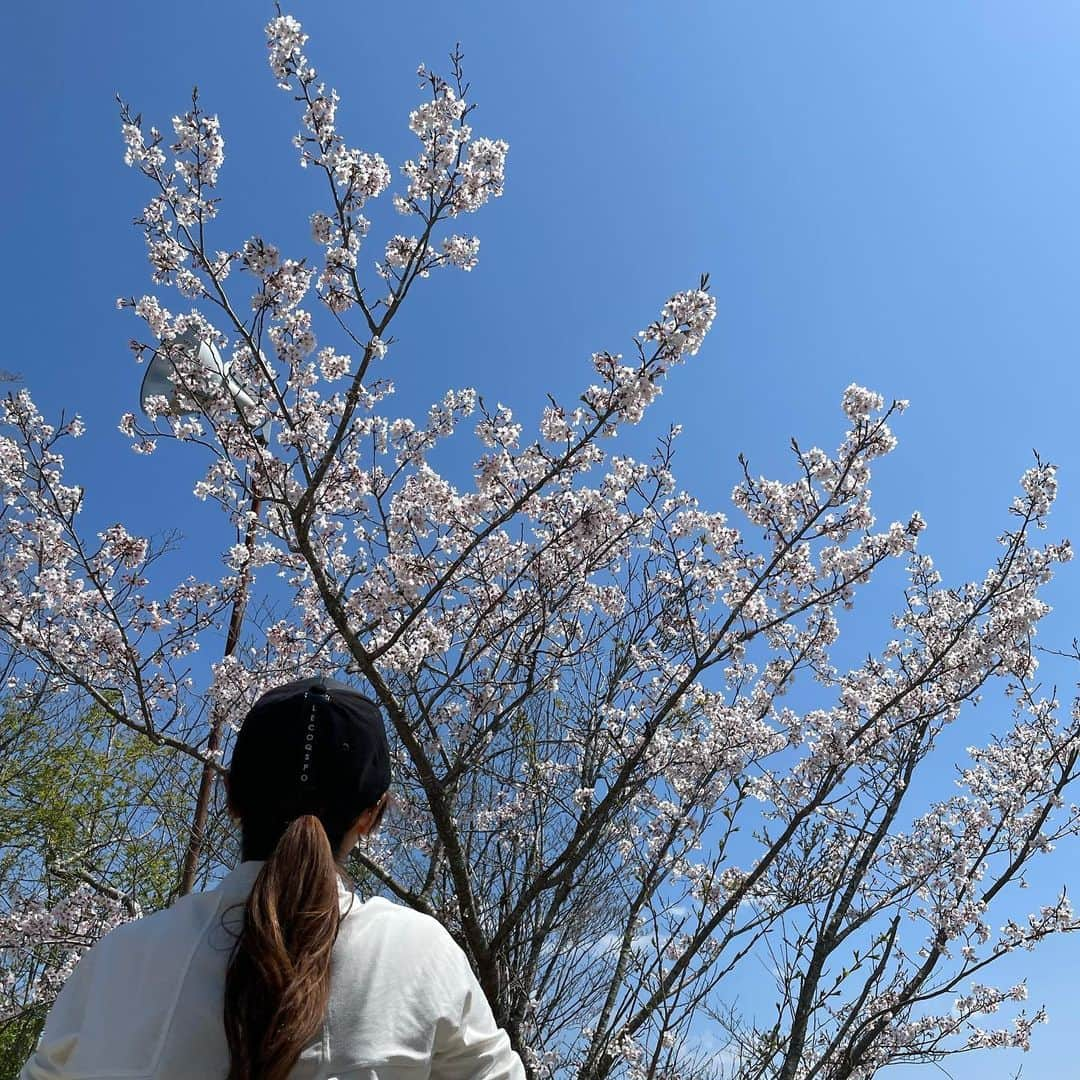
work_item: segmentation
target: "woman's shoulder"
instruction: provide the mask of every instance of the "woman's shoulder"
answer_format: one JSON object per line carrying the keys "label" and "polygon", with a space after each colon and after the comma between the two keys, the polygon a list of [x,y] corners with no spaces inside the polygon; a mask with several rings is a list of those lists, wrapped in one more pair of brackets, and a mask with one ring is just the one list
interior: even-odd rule
{"label": "woman's shoulder", "polygon": [[107,955],[113,960],[124,954],[146,957],[150,946],[156,952],[176,945],[185,946],[204,929],[217,907],[216,900],[212,892],[191,893],[174,901],[170,906],[146,913],[115,926],[95,944],[94,950],[100,958]]}
{"label": "woman's shoulder", "polygon": [[404,902],[379,895],[361,899],[357,897],[349,917],[344,920],[343,926],[349,923],[353,913],[357,916],[351,923],[358,930],[365,926],[378,926],[381,933],[392,933],[420,948],[442,947],[454,941],[441,921],[433,915],[415,908]]}
{"label": "woman's shoulder", "polygon": [[417,926],[424,926],[430,923],[442,926],[433,916],[402,901],[379,895],[363,897],[359,893],[354,894],[356,901],[354,910],[361,911],[370,918],[384,919]]}

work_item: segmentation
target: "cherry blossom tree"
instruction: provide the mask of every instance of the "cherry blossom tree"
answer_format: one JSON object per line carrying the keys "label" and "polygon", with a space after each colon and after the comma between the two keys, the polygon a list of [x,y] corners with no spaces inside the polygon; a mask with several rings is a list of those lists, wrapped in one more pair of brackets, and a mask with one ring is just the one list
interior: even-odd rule
{"label": "cherry blossom tree", "polygon": [[[309,221],[317,258],[282,253],[268,234],[229,251],[214,244],[224,137],[196,95],[167,135],[120,104],[126,161],[151,190],[140,219],[155,285],[179,295],[121,298],[144,327],[135,358],[165,366],[171,381],[119,426],[140,455],[174,439],[204,461],[193,495],[218,506],[235,532],[220,579],[166,579],[179,539],[135,536],[119,523],[87,536],[79,515],[90,494],[68,473],[64,447],[83,432],[79,419],[48,422],[25,389],[7,396],[0,418],[0,634],[10,655],[12,708],[43,693],[89,704],[115,728],[186,764],[191,815],[169,833],[180,892],[210,879],[234,851],[208,812],[232,730],[263,688],[303,673],[349,671],[383,706],[395,751],[395,814],[353,858],[360,883],[441,919],[464,947],[531,1077],[859,1079],[893,1065],[993,1046],[1025,1046],[1045,1011],[1024,1011],[1025,984],[1000,988],[985,981],[995,960],[1078,927],[1065,893],[1035,898],[1025,918],[996,918],[1026,885],[1031,863],[1080,827],[1070,795],[1080,753],[1080,712],[1040,689],[1033,636],[1048,607],[1041,595],[1070,544],[1036,542],[1056,495],[1055,467],[1038,459],[1022,476],[996,560],[980,580],[948,587],[918,545],[921,515],[877,529],[870,503],[871,468],[897,445],[891,427],[907,405],[852,384],[840,397],[844,425],[832,452],[794,442],[786,478],[759,477],[744,458],[731,514],[706,508],[675,481],[676,424],[644,461],[612,450],[614,437],[641,421],[672,369],[697,355],[717,311],[707,278],[669,298],[624,354],[595,352],[589,383],[574,404],[549,399],[535,433],[472,389],[435,387],[426,417],[392,415],[393,321],[433,274],[476,267],[480,240],[452,230],[503,192],[508,144],[476,135],[459,52],[444,76],[419,68],[424,100],[408,118],[419,145],[391,202],[406,224],[370,258],[371,208],[394,184],[381,155],[349,146],[337,123],[338,98],[305,55],[307,37],[294,17],[279,14],[266,28],[271,71],[302,113],[296,155],[324,192]],[[59,907],[30,897],[0,918],[0,946],[9,960],[42,940],[65,944],[55,970],[15,980],[22,1001],[46,999],[65,975],[73,947],[134,912],[110,883],[86,874]],[[889,642],[852,669],[834,662],[843,617],[877,569],[899,559],[906,568]],[[940,742],[990,689],[1002,691],[990,730],[981,717],[953,789],[928,802],[918,782],[941,763]],[[442,461],[470,433],[480,443],[472,477],[456,484]],[[787,693],[802,676],[817,707],[795,708]],[[761,970],[771,973],[750,1007],[737,1005]]]}

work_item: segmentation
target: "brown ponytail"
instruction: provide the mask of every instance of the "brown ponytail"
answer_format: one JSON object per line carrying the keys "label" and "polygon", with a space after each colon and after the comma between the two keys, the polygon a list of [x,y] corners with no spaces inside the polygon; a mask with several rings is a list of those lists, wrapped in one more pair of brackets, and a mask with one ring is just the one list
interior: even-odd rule
{"label": "brown ponytail", "polygon": [[309,814],[293,819],[261,868],[245,905],[243,926],[228,964],[225,987],[224,1024],[231,1059],[228,1080],[285,1080],[305,1045],[315,1036],[324,1019],[329,999],[331,954],[339,929],[338,869],[327,833],[318,817]]}

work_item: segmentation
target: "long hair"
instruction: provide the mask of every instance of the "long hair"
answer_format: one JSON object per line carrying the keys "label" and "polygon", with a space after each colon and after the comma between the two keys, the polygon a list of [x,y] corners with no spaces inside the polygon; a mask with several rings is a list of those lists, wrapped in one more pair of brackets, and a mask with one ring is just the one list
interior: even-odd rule
{"label": "long hair", "polygon": [[225,983],[224,1022],[230,1057],[228,1080],[284,1080],[324,1020],[329,999],[331,954],[339,930],[338,867],[327,831],[317,816],[309,814],[292,819],[261,868],[245,904],[243,924],[228,964]]}
{"label": "long hair", "polygon": [[302,679],[267,692],[256,702],[238,733],[228,774],[229,805],[241,823],[242,861],[264,861],[243,907],[243,921],[226,968],[223,1018],[230,1059],[228,1080],[284,1080],[324,1022],[330,994],[332,952],[340,929],[339,878],[348,881],[338,861],[346,856],[343,841],[366,810],[379,806],[368,831],[377,828],[389,799],[389,758],[377,705],[347,687],[326,678]]}

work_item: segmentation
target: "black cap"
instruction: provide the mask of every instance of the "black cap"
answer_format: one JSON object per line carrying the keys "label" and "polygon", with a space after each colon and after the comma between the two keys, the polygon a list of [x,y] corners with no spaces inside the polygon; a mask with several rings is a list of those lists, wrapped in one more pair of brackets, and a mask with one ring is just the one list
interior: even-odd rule
{"label": "black cap", "polygon": [[391,783],[390,756],[383,718],[376,703],[348,685],[329,678],[311,677],[284,684],[265,692],[248,711],[236,738],[230,768],[230,791],[233,804],[244,819],[273,817],[283,823],[310,812],[320,817],[328,827],[347,827],[361,811],[375,804]]}

